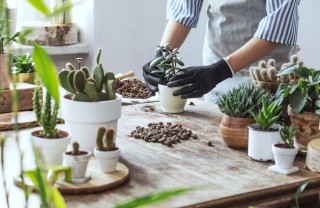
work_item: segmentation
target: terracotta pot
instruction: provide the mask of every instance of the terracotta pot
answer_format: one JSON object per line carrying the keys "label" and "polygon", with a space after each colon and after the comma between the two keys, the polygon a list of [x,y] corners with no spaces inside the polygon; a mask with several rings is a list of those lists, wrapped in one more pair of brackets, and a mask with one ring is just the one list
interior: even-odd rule
{"label": "terracotta pot", "polygon": [[288,114],[290,117],[292,125],[296,127],[298,130],[295,137],[296,142],[298,146],[300,151],[306,151],[307,149],[308,142],[312,140],[320,137],[319,125],[320,115],[314,114],[316,113],[306,112],[300,113],[298,114],[293,112],[291,107],[289,105],[288,108]]}
{"label": "terracotta pot", "polygon": [[223,139],[226,145],[229,147],[241,149],[247,149],[248,147],[248,130],[247,126],[252,123],[254,123],[254,119],[252,118],[241,118],[231,117],[227,115],[223,114],[222,117],[220,125],[220,135]]}
{"label": "terracotta pot", "polygon": [[278,88],[280,84],[281,83],[262,82],[264,81],[253,80],[254,83],[264,89],[268,91],[270,91],[271,94],[275,94],[276,93]]}
{"label": "terracotta pot", "polygon": [[7,54],[2,54],[4,55],[0,55],[0,76],[1,74],[0,79],[0,88],[3,89],[8,89],[10,85],[10,79],[7,68],[7,56],[8,58]]}

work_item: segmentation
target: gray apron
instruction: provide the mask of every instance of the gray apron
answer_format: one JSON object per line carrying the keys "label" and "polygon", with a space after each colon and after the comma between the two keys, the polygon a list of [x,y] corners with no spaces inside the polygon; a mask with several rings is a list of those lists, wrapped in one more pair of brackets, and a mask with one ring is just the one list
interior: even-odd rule
{"label": "gray apron", "polygon": [[[216,62],[222,58],[226,57],[241,47],[253,37],[258,27],[259,23],[266,15],[266,4],[264,0],[209,0],[209,6],[207,12],[208,20],[203,51],[203,65],[209,65]],[[205,101],[216,103],[220,96],[239,84],[250,81],[248,70],[248,67],[235,74],[233,78],[230,78],[220,83],[210,92],[204,96]],[[281,46],[262,59],[274,58],[278,66],[289,61],[289,57],[296,52],[296,46]],[[255,63],[251,65],[258,65]]]}

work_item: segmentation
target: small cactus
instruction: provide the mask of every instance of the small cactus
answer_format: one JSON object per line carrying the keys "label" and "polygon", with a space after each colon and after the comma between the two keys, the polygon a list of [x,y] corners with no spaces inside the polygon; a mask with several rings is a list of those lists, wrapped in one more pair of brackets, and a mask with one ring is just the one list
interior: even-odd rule
{"label": "small cactus", "polygon": [[253,69],[253,73],[256,80],[258,81],[262,81],[262,79],[260,73],[260,68],[258,67],[254,67]]}
{"label": "small cactus", "polygon": [[72,155],[78,155],[79,153],[79,143],[75,141],[72,143],[73,150],[72,148]]}
{"label": "small cactus", "polygon": [[261,62],[260,60],[258,65],[260,69],[267,68],[267,64],[265,60],[261,60]]}
{"label": "small cactus", "polygon": [[111,151],[116,149],[114,141],[115,141],[115,130],[113,129],[108,129],[104,127],[99,127],[97,134],[96,141],[96,149],[100,151]]}
{"label": "small cactus", "polygon": [[261,70],[260,68],[260,76],[262,80],[262,81],[267,82],[269,82],[268,72],[266,68],[262,68]]}
{"label": "small cactus", "polygon": [[290,64],[297,64],[299,59],[298,60],[298,55],[295,54],[291,56],[290,59]]}
{"label": "small cactus", "polygon": [[269,59],[267,62],[267,67],[268,69],[272,67],[276,67],[276,63],[274,59]]}
{"label": "small cactus", "polygon": [[269,67],[267,71],[269,80],[270,82],[275,83],[277,82],[277,75],[276,77],[277,72],[275,67]]}
{"label": "small cactus", "polygon": [[100,60],[101,50],[100,48],[97,57],[97,65],[94,67],[92,77],[90,77],[89,71],[87,67],[82,67],[76,70],[74,66],[70,63],[66,63],[66,68],[59,72],[59,77],[61,85],[64,89],[73,94],[72,100],[76,101],[89,102],[93,102],[109,100],[113,100],[116,98],[115,94],[116,90],[115,81],[115,77],[112,72],[104,73],[103,66],[99,62]]}

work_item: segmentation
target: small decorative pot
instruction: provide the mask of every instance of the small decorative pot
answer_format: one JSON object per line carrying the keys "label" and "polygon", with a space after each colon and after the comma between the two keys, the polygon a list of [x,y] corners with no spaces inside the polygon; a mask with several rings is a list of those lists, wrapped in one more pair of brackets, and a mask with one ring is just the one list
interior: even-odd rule
{"label": "small decorative pot", "polygon": [[298,130],[295,137],[296,142],[299,148],[299,150],[306,152],[308,143],[312,140],[320,137],[320,133],[319,126],[320,115],[314,114],[316,113],[306,112],[300,113],[298,114],[293,112],[291,107],[289,105],[288,108],[288,114],[290,117],[292,125],[298,129]]}
{"label": "small decorative pot", "polygon": [[31,132],[31,138],[33,145],[39,149],[43,157],[45,165],[61,165],[63,161],[62,153],[65,152],[66,149],[71,140],[71,135],[68,133],[64,131],[59,130],[59,134],[63,135],[65,137],[61,138],[43,138],[36,136],[37,134],[40,130],[36,130],[36,131]]}
{"label": "small decorative pot", "polygon": [[72,177],[75,178],[82,178],[86,177],[86,172],[89,160],[90,160],[91,153],[88,151],[80,151],[78,155],[72,155],[72,152],[65,152],[63,155],[65,163],[72,168]]}
{"label": "small decorative pot", "polygon": [[158,85],[159,89],[159,99],[162,111],[168,113],[181,113],[184,111],[184,107],[186,103],[187,100],[186,99],[182,99],[181,96],[173,96],[172,93],[177,90],[181,89],[183,87],[174,87],[170,88],[164,85],[159,85],[161,84]]}
{"label": "small decorative pot", "polygon": [[280,125],[276,124],[275,124],[271,126],[271,130],[260,130],[257,123],[252,124],[248,125],[249,130],[248,145],[248,154],[250,158],[259,161],[274,161],[274,157],[272,151],[272,145],[275,143],[280,143],[281,139],[280,135],[279,130]]}
{"label": "small decorative pot", "polygon": [[280,169],[284,170],[288,170],[292,168],[295,157],[298,151],[298,148],[286,148],[284,143],[277,143],[272,145],[272,151],[274,155],[275,163],[276,166]]}
{"label": "small decorative pot", "polygon": [[308,143],[306,161],[306,167],[313,172],[315,172],[320,173],[320,139],[314,139]]}
{"label": "small decorative pot", "polygon": [[94,155],[97,159],[99,163],[101,171],[106,173],[115,172],[116,170],[117,164],[119,160],[120,154],[120,150],[118,149],[111,151],[100,151],[95,148],[94,151]]}
{"label": "small decorative pot", "polygon": [[227,146],[229,147],[241,149],[247,149],[248,147],[248,128],[247,126],[252,123],[254,123],[254,119],[252,118],[241,118],[233,117],[223,114],[222,117],[220,125],[220,134],[224,141]]}
{"label": "small decorative pot", "polygon": [[14,78],[15,81],[18,82],[33,84],[34,84],[35,74],[36,73],[20,73],[18,74],[12,74]]}

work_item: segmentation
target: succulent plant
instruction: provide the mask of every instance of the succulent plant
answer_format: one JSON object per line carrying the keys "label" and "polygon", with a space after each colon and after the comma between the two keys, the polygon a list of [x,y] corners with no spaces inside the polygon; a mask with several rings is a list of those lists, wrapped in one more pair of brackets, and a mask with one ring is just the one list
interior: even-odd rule
{"label": "succulent plant", "polygon": [[13,62],[14,66],[11,69],[11,73],[17,74],[22,73],[31,73],[35,72],[34,62],[29,53],[27,53],[20,56],[13,56]]}
{"label": "succulent plant", "polygon": [[79,153],[79,143],[75,141],[72,143],[72,155],[78,155]]}
{"label": "succulent plant", "polygon": [[33,99],[33,108],[35,112],[37,121],[43,128],[40,132],[40,136],[41,136],[45,138],[58,138],[58,130],[56,129],[57,117],[59,107],[59,103],[54,102],[54,106],[52,108],[52,104],[53,100],[51,95],[47,90],[44,102],[42,99],[42,93],[43,95],[42,89],[39,85],[34,88]]}
{"label": "succulent plant", "polygon": [[280,128],[280,135],[282,140],[288,149],[289,148],[294,148],[294,136],[295,136],[297,132],[297,128],[296,128],[293,126],[287,126],[285,125]]}
{"label": "succulent plant", "polygon": [[250,109],[255,112],[259,112],[258,111],[262,104],[262,96],[266,94],[267,102],[268,104],[273,100],[270,94],[265,90],[260,87],[255,85],[251,83],[246,83],[232,89],[220,98],[217,103],[220,110],[225,114],[229,116],[241,118],[251,117],[248,111]]}
{"label": "succulent plant", "polygon": [[101,49],[99,49],[97,56],[96,65],[93,69],[92,77],[88,68],[84,67],[77,69],[70,63],[66,63],[66,68],[59,72],[59,77],[61,85],[64,89],[73,94],[72,96],[72,100],[77,101],[89,102],[93,102],[109,100],[114,100],[116,96],[115,97],[116,88],[115,77],[113,73],[109,72],[105,73],[102,66],[100,62]]}
{"label": "succulent plant", "polygon": [[99,127],[98,132],[97,130],[96,145],[96,149],[100,151],[111,151],[116,149],[114,141],[115,134],[115,130],[110,128],[111,129],[108,129],[104,127]]}
{"label": "succulent plant", "polygon": [[177,75],[181,75],[184,73],[182,68],[178,68],[177,65],[184,66],[184,64],[177,56],[178,52],[179,53],[177,48],[173,49],[169,48],[169,44],[166,44],[162,46],[158,46],[157,51],[157,53],[159,53],[163,55],[155,59],[150,63],[150,67],[155,68],[157,69],[151,72],[153,74],[161,78],[162,78],[162,84],[165,85],[168,83],[171,78]]}

